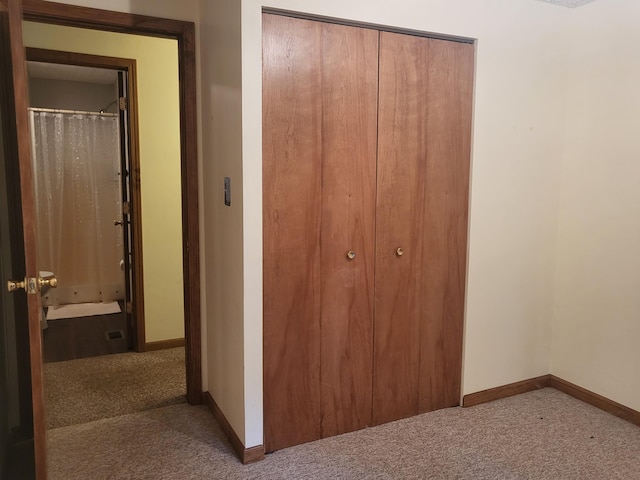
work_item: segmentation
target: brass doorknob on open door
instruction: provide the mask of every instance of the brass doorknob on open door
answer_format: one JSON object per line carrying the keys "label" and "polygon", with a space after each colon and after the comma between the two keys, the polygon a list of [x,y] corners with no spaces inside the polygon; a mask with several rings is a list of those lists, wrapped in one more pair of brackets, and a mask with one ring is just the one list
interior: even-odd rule
{"label": "brass doorknob on open door", "polygon": [[396,250],[396,255],[399,257],[403,255],[404,255],[404,251],[403,248],[399,247]]}
{"label": "brass doorknob on open door", "polygon": [[347,259],[352,260],[356,257],[356,253],[355,252],[350,250],[351,251],[348,251],[346,255]]}
{"label": "brass doorknob on open door", "polygon": [[37,294],[39,290],[38,285],[37,279],[32,277],[28,277],[21,281],[8,280],[7,284],[7,288],[9,292],[14,292],[23,288],[28,294],[32,295]]}
{"label": "brass doorknob on open door", "polygon": [[58,284],[58,280],[56,276],[51,276],[46,278],[40,277],[39,277],[38,281],[40,288],[47,287],[56,288]]}
{"label": "brass doorknob on open door", "polygon": [[30,294],[34,294],[45,287],[56,288],[58,284],[58,278],[52,275],[45,278],[41,277],[36,278],[26,278],[21,281],[8,280],[7,285],[8,292],[13,292],[22,289],[26,290]]}
{"label": "brass doorknob on open door", "polygon": [[121,220],[114,220],[114,225],[117,226],[121,226],[123,225],[123,221]]}
{"label": "brass doorknob on open door", "polygon": [[7,283],[7,288],[9,292],[13,292],[18,290],[21,289],[26,289],[26,279],[20,281],[9,280]]}

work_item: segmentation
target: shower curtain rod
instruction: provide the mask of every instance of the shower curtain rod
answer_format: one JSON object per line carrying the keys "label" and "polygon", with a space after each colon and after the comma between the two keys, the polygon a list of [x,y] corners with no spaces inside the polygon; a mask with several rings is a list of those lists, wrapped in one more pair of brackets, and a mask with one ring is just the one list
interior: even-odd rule
{"label": "shower curtain rod", "polygon": [[73,114],[86,115],[94,115],[108,117],[117,117],[118,115],[117,113],[97,112],[84,111],[76,110],[70,110],[54,109],[35,107],[29,107],[29,111],[49,113]]}

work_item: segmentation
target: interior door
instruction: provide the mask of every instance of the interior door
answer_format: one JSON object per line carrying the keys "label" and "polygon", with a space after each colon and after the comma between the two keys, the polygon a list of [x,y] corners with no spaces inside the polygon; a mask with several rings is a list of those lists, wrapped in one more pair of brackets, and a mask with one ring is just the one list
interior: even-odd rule
{"label": "interior door", "polygon": [[427,107],[428,115],[427,119],[429,143],[427,151],[427,186],[425,194],[425,215],[429,222],[425,232],[425,263],[427,270],[424,287],[425,306],[421,336],[419,395],[419,413],[458,405],[461,397],[462,356],[466,271],[470,161],[471,155],[471,135],[475,46],[468,43],[430,39]]}
{"label": "interior door", "polygon": [[425,206],[426,185],[427,117],[426,106],[429,38],[382,32],[380,40],[379,103],[379,133],[376,224],[375,336],[373,410],[374,425],[417,414],[420,353],[420,340],[425,278],[427,271],[424,260]]}
{"label": "interior door", "polygon": [[269,451],[366,427],[371,424],[371,399],[373,331],[373,271],[376,146],[378,31],[275,15],[263,14],[263,174],[264,248],[264,373],[265,449]]}
{"label": "interior door", "polygon": [[320,345],[321,294],[320,289],[320,221],[322,209],[322,166],[321,162],[322,140],[318,124],[322,111],[321,78],[322,25],[317,22],[303,21],[272,15],[263,15],[263,161],[264,289],[264,379],[265,449],[271,451],[321,438]]}
{"label": "interior door", "polygon": [[321,366],[322,436],[327,437],[364,428],[371,425],[374,259],[378,72],[378,30],[331,24],[322,24],[322,87],[322,206],[320,242],[321,248]]}
{"label": "interior door", "polygon": [[373,413],[374,425],[437,409],[457,405],[460,399],[462,358],[462,337],[466,258],[471,116],[474,54],[474,45],[382,31],[380,41],[380,82],[378,170],[376,233],[375,328]]}
{"label": "interior door", "polygon": [[[14,460],[4,462],[3,478],[46,479],[46,463],[42,361],[41,302],[39,292],[39,280],[36,256],[35,210],[27,110],[28,106],[25,58],[22,37],[20,0],[0,0],[0,76],[2,140],[2,168],[6,199],[1,199],[1,216],[6,229],[1,238],[2,260],[11,258],[11,262],[2,261],[2,316],[5,334],[3,340],[3,359],[9,367],[15,361],[13,372],[11,368],[1,383],[9,395],[7,404],[2,403],[2,430],[4,459]],[[16,291],[9,295],[4,294],[11,280]]]}

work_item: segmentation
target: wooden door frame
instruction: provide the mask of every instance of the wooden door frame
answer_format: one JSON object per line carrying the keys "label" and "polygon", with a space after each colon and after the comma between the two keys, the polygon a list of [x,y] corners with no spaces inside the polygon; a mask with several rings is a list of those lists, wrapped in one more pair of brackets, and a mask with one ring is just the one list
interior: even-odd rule
{"label": "wooden door frame", "polygon": [[191,405],[202,404],[200,289],[199,226],[198,203],[197,115],[196,106],[195,26],[193,22],[166,19],[56,3],[43,0],[23,0],[23,20],[81,28],[175,39],[178,45],[181,159],[182,211],[184,307],[187,399]]}
{"label": "wooden door frame", "polygon": [[133,333],[133,349],[138,352],[144,352],[146,343],[145,338],[145,324],[144,301],[142,226],[140,179],[140,161],[137,89],[137,63],[135,59],[131,59],[36,48],[26,47],[26,60],[32,62],[69,65],[105,69],[120,71],[126,71],[128,76],[128,93],[127,108],[129,116],[128,128],[130,173],[127,179],[131,194],[131,228],[132,232],[131,249],[133,261],[130,267],[133,273],[132,297],[134,322],[131,326]]}

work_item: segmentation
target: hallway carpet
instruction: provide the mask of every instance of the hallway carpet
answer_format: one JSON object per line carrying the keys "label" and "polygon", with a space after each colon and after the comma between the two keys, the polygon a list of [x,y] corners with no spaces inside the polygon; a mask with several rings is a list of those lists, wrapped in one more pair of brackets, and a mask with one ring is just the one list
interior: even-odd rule
{"label": "hallway carpet", "polygon": [[465,409],[455,408],[438,411],[372,428],[291,448],[268,455],[264,461],[245,466],[240,464],[206,407],[192,407],[184,404],[53,430],[48,433],[50,476],[51,480],[100,479],[263,479],[454,479],[493,480],[514,479],[561,480],[640,479],[640,428],[552,389],[548,388]]}
{"label": "hallway carpet", "polygon": [[44,364],[46,422],[48,429],[90,422],[97,420],[156,408],[186,401],[185,361],[184,347],[140,353],[133,352]]}

